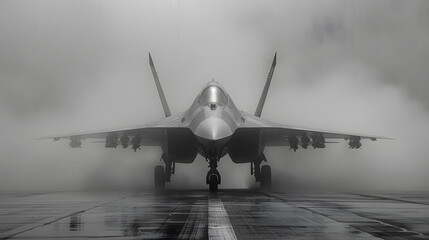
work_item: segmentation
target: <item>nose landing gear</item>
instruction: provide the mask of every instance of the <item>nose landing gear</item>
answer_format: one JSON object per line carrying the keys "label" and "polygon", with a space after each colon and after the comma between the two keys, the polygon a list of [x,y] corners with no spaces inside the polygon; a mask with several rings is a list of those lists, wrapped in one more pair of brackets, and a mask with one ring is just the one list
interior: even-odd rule
{"label": "nose landing gear", "polygon": [[219,160],[218,154],[214,153],[211,153],[209,157],[205,159],[209,162],[209,165],[210,169],[208,172],[206,178],[206,183],[207,185],[208,183],[210,192],[217,192],[218,188],[218,185],[221,184],[221,178],[220,174],[217,169],[217,163]]}
{"label": "nose landing gear", "polygon": [[217,192],[218,188],[219,180],[217,175],[215,174],[214,174],[209,177],[208,185],[209,183],[209,188],[210,192]]}

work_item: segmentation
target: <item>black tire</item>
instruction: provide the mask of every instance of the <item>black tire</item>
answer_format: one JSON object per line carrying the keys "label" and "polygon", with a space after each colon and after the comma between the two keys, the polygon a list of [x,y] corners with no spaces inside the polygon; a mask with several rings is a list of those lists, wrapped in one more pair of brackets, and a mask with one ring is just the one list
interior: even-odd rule
{"label": "black tire", "polygon": [[270,166],[266,165],[265,165],[261,167],[261,173],[260,186],[262,190],[266,191],[270,191],[271,189],[271,170]]}
{"label": "black tire", "polygon": [[217,192],[218,190],[218,177],[214,174],[210,176],[209,181],[209,188],[210,192]]}
{"label": "black tire", "polygon": [[155,190],[161,190],[165,189],[165,181],[166,183],[164,167],[162,166],[156,166],[155,169],[155,173],[154,182]]}

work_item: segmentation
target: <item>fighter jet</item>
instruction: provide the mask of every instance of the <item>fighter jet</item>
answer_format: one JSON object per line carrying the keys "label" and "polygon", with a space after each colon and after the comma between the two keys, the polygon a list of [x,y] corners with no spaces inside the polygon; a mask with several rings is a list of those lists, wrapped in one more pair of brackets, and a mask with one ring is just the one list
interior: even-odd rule
{"label": "fighter jet", "polygon": [[69,139],[71,148],[80,148],[83,139],[103,139],[106,148],[115,148],[121,145],[124,149],[131,145],[135,152],[142,146],[160,146],[163,152],[161,158],[165,166],[156,166],[154,172],[154,185],[156,190],[164,190],[166,182],[171,182],[171,175],[175,173],[175,163],[193,163],[198,154],[205,158],[209,165],[206,180],[210,191],[217,191],[222,178],[217,168],[219,161],[228,154],[234,163],[250,163],[250,172],[263,190],[271,189],[271,169],[269,165],[263,163],[267,161],[263,150],[268,146],[286,146],[295,151],[300,147],[306,150],[310,145],[314,148],[322,148],[333,139],[344,139],[349,142],[349,148],[360,149],[362,139],[369,139],[373,141],[380,139],[388,139],[384,137],[313,129],[280,124],[263,119],[261,115],[276,65],[277,52],[274,56],[268,76],[254,115],[239,110],[224,88],[217,82],[213,80],[208,83],[197,96],[188,110],[180,114],[172,115],[162,88],[152,57],[149,52],[149,62],[155,83],[166,118],[157,122],[136,127],[53,136],[42,138],[57,141],[61,139]]}

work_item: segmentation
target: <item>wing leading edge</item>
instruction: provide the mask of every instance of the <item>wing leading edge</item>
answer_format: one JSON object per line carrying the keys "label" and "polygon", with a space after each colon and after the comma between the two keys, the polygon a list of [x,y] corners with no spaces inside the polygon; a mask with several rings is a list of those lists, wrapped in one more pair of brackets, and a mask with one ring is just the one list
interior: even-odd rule
{"label": "wing leading edge", "polygon": [[141,146],[160,146],[165,140],[166,136],[170,131],[181,132],[188,134],[192,131],[188,128],[183,126],[180,122],[183,115],[178,115],[169,117],[159,122],[145,125],[127,128],[123,128],[86,132],[76,133],[56,135],[44,137],[38,139],[52,139],[55,141],[62,139],[71,139],[70,146],[74,148],[78,148],[81,147],[81,140],[88,139],[105,139],[106,147],[115,147],[121,144],[124,148],[131,144],[135,150]]}
{"label": "wing leading edge", "polygon": [[180,124],[180,120],[183,116],[183,114],[172,116],[156,70],[151,54],[149,52],[149,61],[156,87],[159,95],[166,119],[155,123],[136,127],[107,130],[57,135],[39,138],[40,139],[53,139],[56,141],[66,138],[71,140],[70,147],[77,148],[81,147],[81,140],[89,138],[106,138],[106,147],[115,147],[120,143],[124,148],[127,147],[129,142],[133,143],[133,148],[142,145],[148,146],[161,145],[165,138],[166,133],[175,129],[189,135],[190,129],[184,127]]}
{"label": "wing leading edge", "polygon": [[246,113],[242,112],[243,117],[246,121],[238,128],[234,134],[237,139],[241,139],[246,134],[253,131],[253,134],[262,134],[264,145],[277,146],[290,146],[295,150],[297,149],[299,144],[305,148],[310,144],[316,148],[324,148],[326,143],[333,143],[325,141],[325,139],[343,139],[350,140],[350,148],[360,148],[361,146],[360,139],[370,139],[374,141],[378,139],[392,139],[387,137],[377,136],[373,136],[364,134],[348,133],[322,130],[298,127],[288,126],[270,122],[260,118],[262,111],[268,92],[275,68],[276,64],[277,53],[275,53],[271,67],[254,116]]}
{"label": "wing leading edge", "polygon": [[337,143],[330,141],[326,141],[326,139],[342,139],[349,140],[350,148],[361,148],[360,139],[368,139],[375,141],[378,139],[387,139],[392,140],[394,139],[381,136],[369,135],[365,134],[342,132],[331,131],[284,125],[271,122],[258,117],[256,117],[246,113],[242,113],[245,120],[244,124],[238,128],[234,134],[238,135],[245,132],[252,131],[258,131],[262,137],[263,144],[267,146],[291,146],[295,151],[298,145],[300,145],[305,148],[309,145],[311,145],[315,148],[324,148],[326,143]]}

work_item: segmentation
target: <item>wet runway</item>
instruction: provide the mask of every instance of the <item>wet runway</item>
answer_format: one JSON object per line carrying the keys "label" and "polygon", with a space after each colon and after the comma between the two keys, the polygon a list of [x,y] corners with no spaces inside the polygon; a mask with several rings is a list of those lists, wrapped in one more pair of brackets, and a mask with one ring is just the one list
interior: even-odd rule
{"label": "wet runway", "polygon": [[205,190],[198,191],[171,191],[165,194],[156,195],[152,192],[132,193],[78,193],[74,192],[56,193],[0,193],[0,238],[7,239],[86,239],[97,238],[120,239],[169,239],[173,238],[186,239],[359,239],[429,239],[429,193],[376,193],[320,194],[264,193],[247,190],[225,190],[215,194],[210,194]]}

